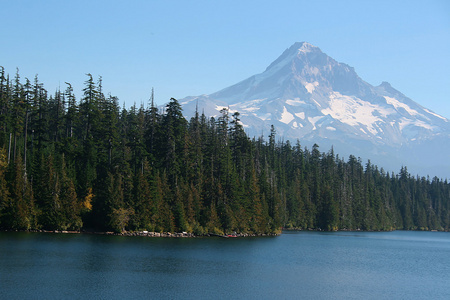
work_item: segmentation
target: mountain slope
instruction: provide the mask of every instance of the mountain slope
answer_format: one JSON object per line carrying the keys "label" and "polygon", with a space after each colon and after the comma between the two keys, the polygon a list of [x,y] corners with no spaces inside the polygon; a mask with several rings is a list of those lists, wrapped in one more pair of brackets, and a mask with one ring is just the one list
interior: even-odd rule
{"label": "mountain slope", "polygon": [[222,107],[229,107],[231,112],[240,111],[242,124],[250,136],[268,135],[271,124],[275,126],[279,137],[293,141],[299,139],[303,145],[310,146],[315,143],[320,145],[322,151],[328,151],[332,145],[336,153],[345,156],[352,154],[369,159],[388,170],[397,172],[402,165],[407,165],[411,171],[424,175],[428,174],[443,177],[450,177],[450,156],[446,150],[450,150],[450,122],[445,118],[423,107],[393,88],[389,83],[385,82],[378,86],[372,86],[360,78],[352,67],[336,61],[311,44],[304,42],[293,44],[263,72],[212,94],[185,98],[181,100],[186,116],[193,115],[196,106],[208,116],[216,116]]}

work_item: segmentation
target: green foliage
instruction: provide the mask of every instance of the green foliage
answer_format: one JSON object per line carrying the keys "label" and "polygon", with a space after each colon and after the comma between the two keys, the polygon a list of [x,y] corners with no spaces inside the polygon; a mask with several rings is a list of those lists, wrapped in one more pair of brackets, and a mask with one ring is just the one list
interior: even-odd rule
{"label": "green foliage", "polygon": [[180,103],[172,97],[163,112],[154,105],[153,92],[149,107],[119,108],[117,97],[103,95],[101,77],[96,83],[89,73],[79,104],[70,83],[62,94],[59,90],[51,97],[36,77],[32,85],[27,78],[22,85],[18,71],[12,81],[0,66],[0,228],[23,230],[35,229],[58,230],[103,230],[119,232],[126,230],[144,230],[160,232],[188,231],[196,234],[259,233],[279,233],[282,227],[302,229],[343,230],[390,230],[395,229],[448,230],[450,226],[450,184],[438,178],[412,177],[404,166],[397,175],[388,173],[367,161],[365,165],[353,155],[346,160],[335,155],[333,149],[324,154],[316,144],[310,149],[302,149],[299,140],[293,145],[289,142],[277,142],[276,130],[273,126],[266,142],[263,136],[252,140],[245,134],[238,111],[231,114],[227,108],[223,108],[217,120],[198,113],[188,122],[183,116]]}
{"label": "green foliage", "polygon": [[110,216],[110,225],[113,230],[118,233],[124,232],[126,227],[127,226],[130,219],[130,217],[133,213],[133,209],[117,208],[119,209],[114,208],[111,213]]}

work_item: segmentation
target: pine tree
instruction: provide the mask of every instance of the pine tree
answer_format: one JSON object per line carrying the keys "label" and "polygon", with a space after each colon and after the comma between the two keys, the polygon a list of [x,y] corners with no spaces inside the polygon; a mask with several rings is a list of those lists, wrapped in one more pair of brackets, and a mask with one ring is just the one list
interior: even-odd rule
{"label": "pine tree", "polygon": [[36,223],[35,220],[35,211],[33,195],[29,183],[26,179],[24,167],[21,155],[19,153],[14,164],[14,170],[12,183],[10,190],[10,197],[5,199],[10,201],[3,207],[4,215],[5,227],[17,230],[27,230],[35,228]]}
{"label": "pine tree", "polygon": [[61,180],[61,188],[59,196],[62,208],[63,219],[63,223],[59,229],[66,230],[80,230],[83,226],[81,215],[83,204],[79,200],[76,193],[75,186],[72,179],[68,177],[66,164],[64,156],[62,156],[60,176]]}
{"label": "pine tree", "polygon": [[61,184],[59,175],[54,166],[54,159],[52,155],[47,156],[41,155],[39,167],[39,177],[37,177],[36,188],[36,200],[42,211],[39,217],[39,221],[45,230],[53,230],[66,229],[64,225],[65,221],[63,208],[60,197],[61,189]]}
{"label": "pine tree", "polygon": [[134,204],[134,214],[131,219],[132,225],[135,228],[154,231],[154,225],[152,219],[152,210],[153,202],[152,193],[150,187],[149,179],[150,175],[150,167],[148,161],[144,160],[143,164],[143,168],[142,172],[136,172],[134,180],[134,190],[133,194]]}
{"label": "pine tree", "polygon": [[177,100],[172,97],[166,108],[166,113],[163,117],[162,121],[162,125],[165,131],[165,135],[160,137],[164,139],[161,141],[162,151],[163,167],[168,177],[169,183],[172,188],[176,187],[178,184],[178,178],[184,173],[182,160],[184,148],[186,126],[187,122],[182,115],[182,110],[181,106]]}
{"label": "pine tree", "polygon": [[4,149],[0,148],[0,228],[9,227],[8,213],[9,213],[8,209],[12,202],[8,188],[6,178],[6,174],[8,165],[7,161],[6,152]]}
{"label": "pine tree", "polygon": [[8,99],[9,93],[8,94],[9,86],[9,80],[5,76],[5,72],[4,67],[0,66],[0,147],[5,147],[8,139],[8,117],[9,103]]}

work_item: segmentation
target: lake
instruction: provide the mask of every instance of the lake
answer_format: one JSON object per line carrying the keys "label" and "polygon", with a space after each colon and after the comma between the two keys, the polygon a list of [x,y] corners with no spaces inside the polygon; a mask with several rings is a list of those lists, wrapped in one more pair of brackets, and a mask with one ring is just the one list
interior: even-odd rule
{"label": "lake", "polygon": [[450,299],[450,232],[420,232],[396,231],[391,232],[284,232],[281,236],[253,238],[165,238],[131,237],[77,234],[23,233],[0,233],[0,299],[219,299],[443,299]]}

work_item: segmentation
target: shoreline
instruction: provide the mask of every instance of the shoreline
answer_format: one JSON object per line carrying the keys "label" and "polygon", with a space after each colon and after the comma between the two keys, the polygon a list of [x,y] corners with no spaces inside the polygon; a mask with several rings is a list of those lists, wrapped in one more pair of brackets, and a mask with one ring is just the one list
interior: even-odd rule
{"label": "shoreline", "polygon": [[[305,229],[287,228],[283,228],[280,233],[262,233],[258,234],[250,233],[238,233],[219,235],[221,234],[208,233],[210,234],[197,235],[193,233],[183,232],[177,232],[173,233],[169,232],[160,232],[138,231],[128,231],[120,233],[104,231],[106,232],[98,231],[84,231],[56,230],[0,230],[0,232],[13,232],[36,233],[65,234],[79,234],[98,235],[121,236],[130,236],[128,237],[137,236],[143,237],[166,238],[198,238],[209,237],[232,238],[262,237],[273,237],[280,236],[284,231],[288,232],[297,231],[303,231],[328,232],[318,229],[310,229],[312,228]],[[342,230],[329,231],[332,232],[383,232],[392,232],[400,230],[403,231],[417,231],[440,232],[450,232],[449,230],[408,230],[399,229],[371,231],[369,230],[363,230],[359,229],[355,230],[342,229]]]}
{"label": "shoreline", "polygon": [[98,235],[121,236],[133,236],[150,237],[173,238],[195,238],[210,237],[231,238],[254,237],[272,237],[281,235],[281,233],[266,233],[258,234],[238,233],[219,235],[221,234],[208,233],[210,234],[197,235],[193,233],[183,232],[178,232],[174,233],[168,232],[131,231],[119,233],[113,232],[91,231],[80,231],[58,230],[0,230],[0,232],[13,232],[36,233],[65,234],[79,234]]}

